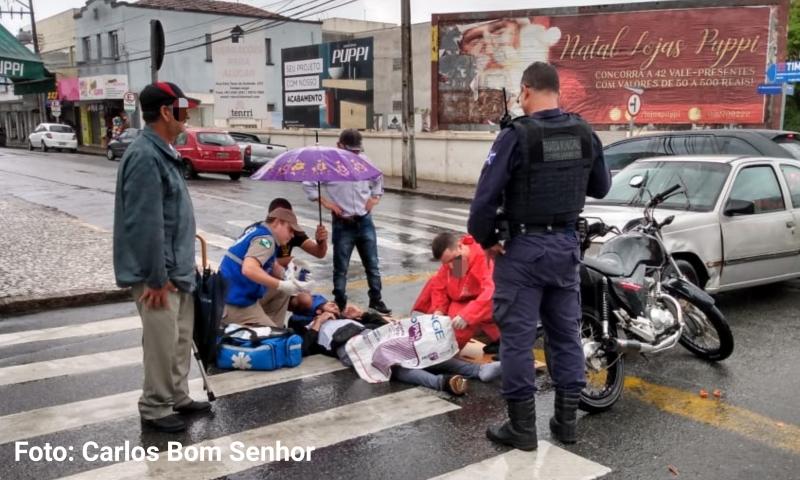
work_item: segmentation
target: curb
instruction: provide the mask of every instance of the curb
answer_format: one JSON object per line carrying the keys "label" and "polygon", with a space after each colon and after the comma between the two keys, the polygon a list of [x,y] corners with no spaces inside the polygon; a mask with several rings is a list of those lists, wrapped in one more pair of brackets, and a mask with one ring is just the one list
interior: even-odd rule
{"label": "curb", "polygon": [[80,307],[131,300],[131,294],[129,289],[115,289],[111,290],[83,290],[59,292],[44,296],[22,296],[8,297],[0,299],[0,315],[16,315],[27,314],[45,310],[67,308]]}
{"label": "curb", "polygon": [[470,203],[473,198],[450,194],[444,194],[408,189],[401,187],[392,187],[384,185],[384,191],[403,195],[416,196],[437,200],[452,201],[462,203]]}

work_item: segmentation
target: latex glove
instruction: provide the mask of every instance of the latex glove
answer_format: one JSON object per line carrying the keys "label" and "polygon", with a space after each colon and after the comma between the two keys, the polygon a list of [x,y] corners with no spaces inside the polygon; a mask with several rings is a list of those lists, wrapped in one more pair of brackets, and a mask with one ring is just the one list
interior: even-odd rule
{"label": "latex glove", "polygon": [[466,328],[467,328],[468,324],[461,316],[456,316],[452,321],[452,327],[457,330],[462,330]]}
{"label": "latex glove", "polygon": [[293,279],[279,281],[277,290],[285,295],[292,296],[296,295],[302,291],[301,284],[297,280]]}
{"label": "latex glove", "polygon": [[295,279],[292,282],[296,285],[300,292],[302,292],[311,293],[314,285],[314,281],[302,281]]}

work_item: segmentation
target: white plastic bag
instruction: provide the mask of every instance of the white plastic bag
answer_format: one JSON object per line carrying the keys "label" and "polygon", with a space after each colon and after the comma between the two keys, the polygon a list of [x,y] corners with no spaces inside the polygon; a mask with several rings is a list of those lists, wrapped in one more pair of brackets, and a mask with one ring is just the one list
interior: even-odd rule
{"label": "white plastic bag", "polygon": [[422,369],[445,361],[453,357],[459,350],[451,324],[451,320],[448,316],[421,315],[404,319],[386,325],[374,330],[367,330],[349,340],[346,345],[346,351],[358,375],[364,380],[370,383],[379,383],[389,381],[391,373],[390,367],[394,365],[415,369]]}

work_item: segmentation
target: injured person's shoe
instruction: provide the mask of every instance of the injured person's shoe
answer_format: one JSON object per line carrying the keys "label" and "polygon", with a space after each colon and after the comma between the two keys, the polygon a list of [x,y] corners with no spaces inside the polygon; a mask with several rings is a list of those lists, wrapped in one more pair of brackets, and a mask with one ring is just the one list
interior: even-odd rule
{"label": "injured person's shoe", "polygon": [[462,396],[466,393],[468,386],[468,380],[464,377],[460,375],[443,375],[443,390],[456,396]]}

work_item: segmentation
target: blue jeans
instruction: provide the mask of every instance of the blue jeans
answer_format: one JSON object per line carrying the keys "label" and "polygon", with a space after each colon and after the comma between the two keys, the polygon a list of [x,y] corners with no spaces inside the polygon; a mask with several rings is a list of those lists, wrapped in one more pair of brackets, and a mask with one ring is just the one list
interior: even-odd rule
{"label": "blue jeans", "polygon": [[477,378],[480,370],[480,365],[471,363],[456,358],[452,358],[444,362],[424,369],[411,369],[400,367],[393,367],[393,379],[401,382],[425,387],[439,391],[443,390],[444,384],[444,374],[456,374],[461,375],[467,378]]}
{"label": "blue jeans", "polygon": [[379,267],[376,230],[371,215],[367,214],[366,216],[351,220],[346,220],[334,216],[332,223],[333,230],[332,234],[334,271],[333,280],[334,287],[333,294],[337,304],[344,306],[347,301],[346,289],[348,268],[353,250],[356,248],[366,272],[369,289],[368,293],[370,301],[380,301],[382,288]]}
{"label": "blue jeans", "polygon": [[[470,379],[479,378],[480,365],[471,363],[456,358],[452,358],[444,362],[424,369],[410,369],[402,367],[392,367],[392,379],[401,382],[424,387],[439,391],[444,390],[444,378],[443,374],[458,374]],[[341,346],[336,352],[337,356],[343,365],[348,367],[352,367],[352,362],[347,354],[345,347]]]}

